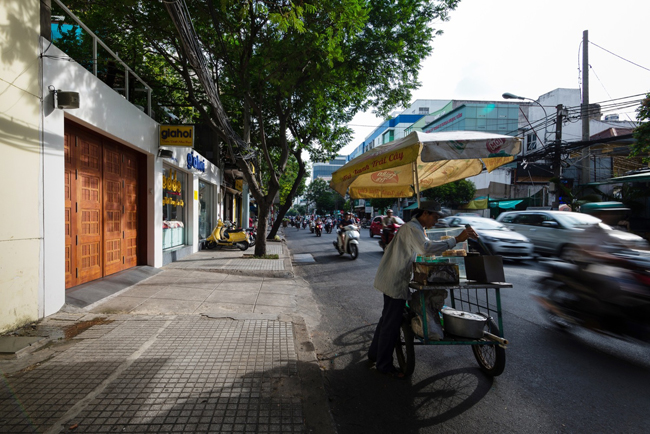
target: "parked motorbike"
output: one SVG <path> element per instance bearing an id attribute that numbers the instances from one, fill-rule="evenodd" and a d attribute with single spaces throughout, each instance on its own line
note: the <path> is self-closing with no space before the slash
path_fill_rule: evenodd
<path id="1" fill-rule="evenodd" d="M 358 249 L 360 236 L 359 229 L 357 225 L 352 224 L 344 227 L 341 231 L 345 232 L 345 238 L 343 242 L 344 245 L 341 245 L 341 237 L 337 237 L 337 240 L 333 242 L 334 245 L 340 256 L 346 253 L 350 254 L 353 260 L 358 257 Z"/>
<path id="2" fill-rule="evenodd" d="M 393 224 L 389 225 L 388 224 L 387 228 L 389 231 L 387 238 L 388 238 L 387 242 L 384 241 L 383 231 L 382 230 L 382 235 L 379 240 L 379 246 L 383 249 L 381 250 L 385 251 L 388 245 L 392 240 L 399 229 L 401 225 L 396 223 Z"/>
<path id="3" fill-rule="evenodd" d="M 227 221 L 225 222 L 219 219 L 210 236 L 206 240 L 205 244 L 207 249 L 213 249 L 217 247 L 236 247 L 242 250 L 247 250 L 250 245 L 250 240 L 247 232 L 242 229 L 232 229 L 232 223 Z"/>
<path id="4" fill-rule="evenodd" d="M 613 257 L 605 263 L 586 263 L 550 262 L 546 264 L 547 274 L 539 280 L 540 290 L 534 297 L 544 310 L 549 320 L 560 329 L 567 330 L 573 327 L 580 327 L 624 339 L 634 339 L 650 343 L 650 263 L 639 258 Z"/>
<path id="5" fill-rule="evenodd" d="M 317 237 L 320 237 L 322 234 L 322 227 L 323 227 L 322 223 L 316 223 L 315 226 L 315 232 Z"/>
<path id="6" fill-rule="evenodd" d="M 250 246 L 251 247 L 255 246 L 257 233 L 256 227 L 251 227 L 246 229 L 245 230 L 247 234 L 248 234 Z"/>

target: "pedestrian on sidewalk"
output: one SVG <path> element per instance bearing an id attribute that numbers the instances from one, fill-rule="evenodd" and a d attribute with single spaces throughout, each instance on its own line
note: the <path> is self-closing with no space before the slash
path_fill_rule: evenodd
<path id="1" fill-rule="evenodd" d="M 383 309 L 372 340 L 368 354 L 369 360 L 375 362 L 377 371 L 383 374 L 402 379 L 405 375 L 393 366 L 393 351 L 398 338 L 406 302 L 410 297 L 409 283 L 411 279 L 412 265 L 417 255 L 432 254 L 439 254 L 470 238 L 479 237 L 472 228 L 468 227 L 457 236 L 446 240 L 432 241 L 427 238 L 425 229 L 434 226 L 439 218 L 447 216 L 436 201 L 426 201 L 421 203 L 411 220 L 402 226 L 386 249 L 378 268 L 374 283 L 374 288 L 383 293 Z"/>

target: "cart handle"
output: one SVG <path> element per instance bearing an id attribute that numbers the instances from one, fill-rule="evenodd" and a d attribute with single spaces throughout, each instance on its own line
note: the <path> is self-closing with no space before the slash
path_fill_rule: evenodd
<path id="1" fill-rule="evenodd" d="M 484 338 L 494 341 L 500 344 L 500 345 L 505 346 L 509 344 L 509 341 L 506 339 L 493 334 L 486 331 L 484 331 L 483 334 Z"/>

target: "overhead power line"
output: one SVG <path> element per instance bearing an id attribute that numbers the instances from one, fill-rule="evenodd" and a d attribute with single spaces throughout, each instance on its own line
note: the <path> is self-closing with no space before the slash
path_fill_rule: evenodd
<path id="1" fill-rule="evenodd" d="M 608 50 L 598 45 L 591 41 L 589 41 L 589 43 L 619 58 L 627 62 L 632 64 L 645 70 L 650 71 L 650 69 L 640 65 L 627 59 Z"/>

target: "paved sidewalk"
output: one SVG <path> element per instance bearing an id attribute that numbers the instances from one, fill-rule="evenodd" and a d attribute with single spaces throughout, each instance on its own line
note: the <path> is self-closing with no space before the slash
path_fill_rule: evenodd
<path id="1" fill-rule="evenodd" d="M 0 392 L 0 432 L 180 432 L 265 433 L 270 432 L 335 433 L 323 386 L 323 379 L 314 354 L 305 319 L 317 318 L 317 309 L 306 282 L 293 276 L 290 254 L 285 243 L 269 243 L 268 253 L 279 252 L 280 260 L 242 259 L 244 253 L 238 250 L 201 252 L 164 267 L 163 271 L 133 286 L 86 307 L 52 315 L 39 323 L 33 334 L 47 335 L 47 339 L 18 359 L 0 361 L 0 369 L 4 375 Z"/>

